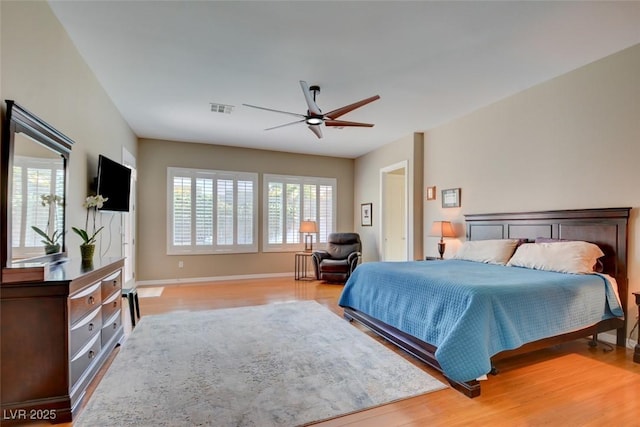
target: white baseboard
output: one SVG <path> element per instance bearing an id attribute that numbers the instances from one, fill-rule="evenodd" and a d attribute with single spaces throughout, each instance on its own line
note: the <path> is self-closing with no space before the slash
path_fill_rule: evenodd
<path id="1" fill-rule="evenodd" d="M 187 278 L 164 279 L 160 280 L 146 280 L 136 281 L 136 286 L 140 287 L 151 286 L 168 286 L 175 285 L 198 284 L 223 281 L 243 280 L 254 279 L 276 278 L 279 277 L 294 277 L 294 272 L 290 272 L 286 273 L 256 274 L 244 275 L 222 276 Z"/>

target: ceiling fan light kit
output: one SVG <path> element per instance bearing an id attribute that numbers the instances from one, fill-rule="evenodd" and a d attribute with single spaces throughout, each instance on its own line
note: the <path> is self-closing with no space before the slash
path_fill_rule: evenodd
<path id="1" fill-rule="evenodd" d="M 309 87 L 305 81 L 299 81 L 308 107 L 307 114 L 301 114 L 295 113 L 247 104 L 242 104 L 245 106 L 299 117 L 302 119 L 296 121 L 265 129 L 270 130 L 305 122 L 311 131 L 319 138 L 322 138 L 322 132 L 319 126 L 324 123 L 325 126 L 341 128 L 346 127 L 373 127 L 374 125 L 369 123 L 353 122 L 349 121 L 337 120 L 341 116 L 381 98 L 377 95 L 373 96 L 331 111 L 324 115 L 316 103 L 316 96 L 320 91 L 320 87 L 316 85 Z"/>

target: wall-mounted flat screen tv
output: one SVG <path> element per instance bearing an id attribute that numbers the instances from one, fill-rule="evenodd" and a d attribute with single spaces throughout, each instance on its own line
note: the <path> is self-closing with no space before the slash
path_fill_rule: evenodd
<path id="1" fill-rule="evenodd" d="M 108 199 L 100 210 L 107 211 L 129 211 L 130 186 L 131 178 L 131 169 L 102 155 L 99 155 L 97 183 L 96 193 Z"/>

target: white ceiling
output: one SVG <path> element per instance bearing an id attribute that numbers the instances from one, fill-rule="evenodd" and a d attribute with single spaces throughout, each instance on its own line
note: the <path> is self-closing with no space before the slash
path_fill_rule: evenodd
<path id="1" fill-rule="evenodd" d="M 427 130 L 493 102 L 640 42 L 640 2 L 513 2 L 288 1 L 51 1 L 50 5 L 93 72 L 138 137 L 219 144 L 353 158 L 418 131 Z M 374 128 L 323 128 L 324 138 L 320 140 L 303 124 L 267 131 L 263 129 L 295 120 L 291 116 L 248 108 L 243 103 L 306 114 L 306 105 L 298 80 L 322 87 L 316 102 L 325 112 L 376 94 L 382 98 L 340 118 L 346 120 L 376 123 Z M 210 113 L 210 102 L 234 105 L 232 114 Z"/>

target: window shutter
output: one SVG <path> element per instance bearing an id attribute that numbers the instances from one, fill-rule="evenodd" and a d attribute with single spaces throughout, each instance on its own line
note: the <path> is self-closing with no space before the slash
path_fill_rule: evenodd
<path id="1" fill-rule="evenodd" d="M 191 177 L 174 177 L 173 182 L 173 245 L 178 246 L 191 245 Z"/>
<path id="2" fill-rule="evenodd" d="M 213 189 L 213 180 L 206 178 L 195 178 L 196 190 L 195 215 L 195 245 L 200 246 L 211 245 L 213 233 L 213 202 L 214 198 Z"/>
<path id="3" fill-rule="evenodd" d="M 257 239 L 256 232 L 257 208 L 255 187 L 257 183 L 257 174 L 253 173 L 176 168 L 170 167 L 167 172 L 173 185 L 168 188 L 171 204 L 168 209 L 170 227 L 167 250 L 169 254 L 236 253 L 257 252 Z"/>
<path id="4" fill-rule="evenodd" d="M 314 237 L 314 242 L 326 242 L 328 234 L 334 230 L 336 202 L 335 197 L 336 179 L 265 174 L 264 178 L 265 204 L 265 210 L 267 214 L 264 225 L 263 251 L 301 250 L 303 241 L 299 229 L 301 221 L 308 220 L 317 221 L 320 232 Z"/>
<path id="5" fill-rule="evenodd" d="M 283 183 L 270 182 L 268 185 L 268 193 L 267 197 L 268 201 L 268 244 L 280 244 L 284 243 L 283 234 L 283 224 L 284 220 L 283 211 L 284 213 Z"/>
<path id="6" fill-rule="evenodd" d="M 237 228 L 238 244 L 253 244 L 254 228 L 254 211 L 255 207 L 253 202 L 254 196 L 254 186 L 252 181 L 240 180 L 237 184 L 237 211 L 236 215 L 237 219 Z"/>
<path id="7" fill-rule="evenodd" d="M 225 179 L 218 179 L 217 184 L 217 245 L 233 245 L 234 229 L 233 219 L 234 215 L 234 185 L 233 181 Z"/>

